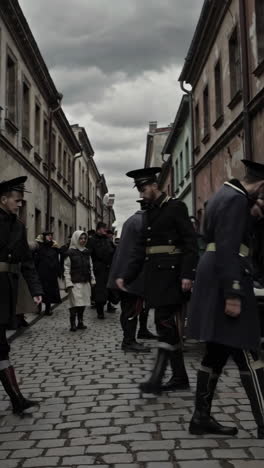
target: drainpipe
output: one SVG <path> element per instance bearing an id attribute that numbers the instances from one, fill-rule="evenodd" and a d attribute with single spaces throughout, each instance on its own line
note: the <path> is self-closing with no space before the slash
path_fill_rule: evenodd
<path id="1" fill-rule="evenodd" d="M 77 159 L 82 157 L 83 155 L 83 149 L 81 149 L 81 152 L 75 155 L 73 159 L 72 166 L 73 187 L 72 192 L 72 197 L 75 204 L 75 217 L 74 215 L 75 231 L 77 228 L 77 204 L 75 198 L 75 186 L 76 188 L 75 179 L 75 163 Z"/>
<path id="2" fill-rule="evenodd" d="M 249 56 L 247 34 L 248 29 L 247 20 L 246 7 L 245 0 L 239 0 L 240 20 L 241 49 L 241 57 L 242 71 L 243 83 L 242 87 L 243 103 L 243 117 L 244 123 L 245 145 L 245 159 L 252 160 L 253 158 L 252 142 L 251 125 L 249 113 L 248 109 L 248 105 L 250 101 L 250 92 L 249 69 Z"/>
<path id="3" fill-rule="evenodd" d="M 193 107 L 192 103 L 193 99 L 192 91 L 189 90 L 184 87 L 184 82 L 180 80 L 180 85 L 183 92 L 187 94 L 189 98 L 189 109 L 191 121 L 191 152 L 192 166 L 191 173 L 192 195 L 192 202 L 193 210 L 192 215 L 195 216 L 196 212 L 196 186 L 194 172 L 195 161 L 194 156 L 194 124 Z"/>
<path id="4" fill-rule="evenodd" d="M 47 209 L 46 226 L 46 230 L 50 230 L 51 226 L 50 225 L 50 220 L 52 211 L 51 202 L 51 185 L 52 167 L 51 169 L 52 161 L 52 135 L 53 117 L 56 112 L 61 108 L 61 103 L 63 96 L 62 94 L 58 94 L 57 101 L 57 107 L 53 109 L 51 108 L 50 107 L 49 114 L 49 135 L 48 156 L 48 178 L 47 199 Z"/>

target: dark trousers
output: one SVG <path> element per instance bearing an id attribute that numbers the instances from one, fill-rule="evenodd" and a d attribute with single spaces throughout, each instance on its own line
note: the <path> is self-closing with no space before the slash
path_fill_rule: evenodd
<path id="1" fill-rule="evenodd" d="M 10 346 L 9 345 L 6 336 L 6 327 L 2 326 L 0 326 L 0 361 L 4 361 L 9 359 Z"/>
<path id="2" fill-rule="evenodd" d="M 127 293 L 122 292 L 121 297 L 121 310 L 120 321 L 124 336 L 123 341 L 124 343 L 129 344 L 135 342 L 136 338 L 136 333 L 138 318 L 139 314 L 141 314 L 143 307 L 143 300 L 137 296 Z"/>
<path id="3" fill-rule="evenodd" d="M 234 361 L 238 368 L 240 372 L 251 372 L 252 365 L 259 360 L 259 356 L 257 352 L 248 351 L 241 349 L 229 347 L 225 345 L 214 343 L 206 343 L 206 352 L 203 358 L 202 362 L 202 366 L 212 369 L 214 374 L 221 374 L 223 369 L 226 364 L 228 359 L 231 357 Z"/>
<path id="4" fill-rule="evenodd" d="M 202 370 L 210 373 L 219 376 L 229 357 L 232 357 L 239 370 L 241 381 L 244 387 L 251 405 L 253 415 L 258 426 L 264 429 L 264 375 L 263 362 L 259 360 L 258 353 L 246 350 L 229 347 L 221 344 L 211 343 L 207 343 L 205 356 L 202 361 Z"/>
<path id="5" fill-rule="evenodd" d="M 158 336 L 159 336 L 158 340 L 160 343 L 164 343 L 168 345 L 173 347 L 178 344 L 181 340 L 180 333 L 176 321 L 176 317 L 177 313 L 181 313 L 181 306 L 175 305 L 169 305 L 167 306 L 160 306 L 155 309 L 155 322 L 157 330 Z"/>

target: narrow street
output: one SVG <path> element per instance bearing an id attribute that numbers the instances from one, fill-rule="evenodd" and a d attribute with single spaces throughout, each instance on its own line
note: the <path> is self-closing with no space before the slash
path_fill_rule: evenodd
<path id="1" fill-rule="evenodd" d="M 11 414 L 9 403 L 1 388 L 0 393 L 0 468 L 26 468 L 63 466 L 70 468 L 99 467 L 132 468 L 229 468 L 259 468 L 263 466 L 264 452 L 263 441 L 254 438 L 255 427 L 245 394 L 240 385 L 237 372 L 232 363 L 227 367 L 224 384 L 220 382 L 213 412 L 217 413 L 218 420 L 237 425 L 240 429 L 238 437 L 227 439 L 219 437 L 197 437 L 189 435 L 187 429 L 192 412 L 197 368 L 199 360 L 199 351 L 194 344 L 186 344 L 186 360 L 192 387 L 191 391 L 166 394 L 159 397 L 141 398 L 137 389 L 138 383 L 145 379 L 151 366 L 155 351 L 147 355 L 124 354 L 120 349 L 121 337 L 118 314 L 107 314 L 106 321 L 98 321 L 94 310 L 86 310 L 87 331 L 70 333 L 68 329 L 68 312 L 65 303 L 57 309 L 52 317 L 44 317 L 12 342 L 12 359 L 25 395 L 40 401 L 40 409 L 22 419 Z M 149 345 L 155 347 L 155 341 Z"/>

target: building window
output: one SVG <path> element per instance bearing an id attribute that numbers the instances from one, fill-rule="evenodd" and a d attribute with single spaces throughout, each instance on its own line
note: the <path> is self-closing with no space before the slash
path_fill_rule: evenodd
<path id="1" fill-rule="evenodd" d="M 215 90 L 216 113 L 216 120 L 220 118 L 223 114 L 223 106 L 222 85 L 222 81 L 221 64 L 220 60 L 219 60 L 216 65 L 214 70 Z"/>
<path id="2" fill-rule="evenodd" d="M 37 237 L 41 232 L 41 211 L 37 209 L 35 209 L 35 237 Z"/>
<path id="3" fill-rule="evenodd" d="M 30 88 L 25 81 L 24 83 L 23 81 L 22 98 L 22 133 L 23 137 L 29 140 L 30 130 Z"/>
<path id="4" fill-rule="evenodd" d="M 258 63 L 262 62 L 264 59 L 264 4 L 263 0 L 255 0 L 256 20 L 256 27 L 257 45 Z"/>
<path id="5" fill-rule="evenodd" d="M 204 121 L 204 136 L 203 134 L 204 139 L 209 136 L 210 130 L 210 117 L 209 98 L 209 90 L 208 85 L 207 85 L 204 90 L 203 95 L 203 103 Z"/>
<path id="6" fill-rule="evenodd" d="M 183 154 L 181 151 L 180 156 L 180 183 L 181 183 L 184 177 L 183 159 Z"/>
<path id="7" fill-rule="evenodd" d="M 66 180 L 67 170 L 67 152 L 68 151 L 64 150 L 63 155 L 63 176 Z"/>
<path id="8" fill-rule="evenodd" d="M 197 105 L 195 107 L 195 131 L 196 147 L 199 147 L 200 143 L 200 118 L 199 105 L 197 102 Z"/>
<path id="9" fill-rule="evenodd" d="M 85 172 L 83 168 L 82 170 L 82 193 L 83 197 L 85 193 Z"/>
<path id="10" fill-rule="evenodd" d="M 41 116 L 41 112 L 40 105 L 37 103 L 35 103 L 35 144 L 34 142 L 35 148 L 35 152 L 39 154 L 40 154 L 40 134 Z"/>
<path id="11" fill-rule="evenodd" d="M 61 141 L 59 141 L 58 146 L 58 170 L 61 174 L 62 168 L 62 145 Z"/>
<path id="12" fill-rule="evenodd" d="M 72 182 L 72 169 L 70 156 L 69 155 L 68 162 L 68 181 L 70 185 Z"/>
<path id="13" fill-rule="evenodd" d="M 190 169 L 190 163 L 189 146 L 189 139 L 187 139 L 185 143 L 185 161 L 186 169 L 186 173 L 187 175 Z"/>
<path id="14" fill-rule="evenodd" d="M 233 32 L 230 38 L 229 43 L 229 51 L 230 73 L 230 85 L 231 99 L 233 99 L 236 94 L 241 90 L 241 67 L 240 48 L 238 30 L 237 26 Z"/>
<path id="15" fill-rule="evenodd" d="M 179 186 L 179 170 L 178 159 L 175 164 L 175 189 L 177 190 Z"/>
<path id="16" fill-rule="evenodd" d="M 52 132 L 51 143 L 51 162 L 54 168 L 56 165 L 56 133 Z"/>
<path id="17" fill-rule="evenodd" d="M 83 193 L 82 192 L 82 183 L 81 168 L 81 163 L 79 160 L 79 175 L 78 173 L 79 177 L 79 194 Z"/>
<path id="18" fill-rule="evenodd" d="M 48 159 L 48 145 L 49 147 L 48 140 L 48 121 L 45 117 L 44 119 L 43 128 L 43 146 L 44 162 L 47 163 Z"/>
<path id="19" fill-rule="evenodd" d="M 13 122 L 14 124 L 16 121 L 16 109 L 17 87 L 17 70 L 16 63 L 8 54 L 7 59 L 7 74 L 6 91 L 7 113 L 7 118 Z"/>

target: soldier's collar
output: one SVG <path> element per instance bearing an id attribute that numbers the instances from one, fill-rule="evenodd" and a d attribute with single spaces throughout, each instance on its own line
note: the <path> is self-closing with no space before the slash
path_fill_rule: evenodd
<path id="1" fill-rule="evenodd" d="M 166 193 L 162 193 L 159 198 L 155 200 L 152 204 L 153 206 L 157 207 L 161 207 L 164 203 L 168 201 L 170 197 L 167 196 Z"/>
<path id="2" fill-rule="evenodd" d="M 248 197 L 248 193 L 241 183 L 238 179 L 232 179 L 229 181 L 227 181 L 223 184 L 230 187 L 237 191 L 238 191 L 243 194 L 247 197 Z"/>

